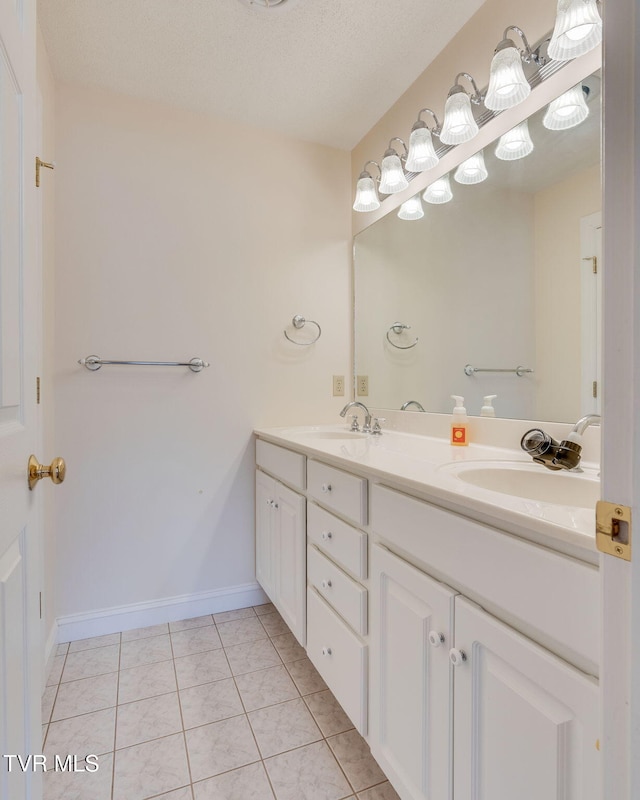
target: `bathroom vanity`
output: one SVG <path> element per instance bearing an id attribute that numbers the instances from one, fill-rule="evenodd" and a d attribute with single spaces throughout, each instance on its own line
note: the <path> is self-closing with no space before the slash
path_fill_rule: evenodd
<path id="1" fill-rule="evenodd" d="M 598 800 L 600 783 L 598 669 L 600 640 L 598 563 L 593 534 L 598 483 L 595 471 L 587 467 L 582 475 L 547 473 L 518 452 L 479 445 L 453 449 L 444 439 L 389 431 L 378 437 L 351 432 L 342 426 L 256 430 L 256 572 L 259 581 L 356 727 L 368 741 L 373 754 L 403 800 L 514 800 Z M 490 471 L 497 469 L 526 474 L 534 487 L 527 497 L 520 497 L 518 480 L 508 493 L 494 491 Z M 560 492 L 545 479 L 564 481 Z"/>

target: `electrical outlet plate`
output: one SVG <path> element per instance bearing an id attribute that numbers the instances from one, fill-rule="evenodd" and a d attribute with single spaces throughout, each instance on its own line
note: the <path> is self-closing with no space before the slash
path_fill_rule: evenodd
<path id="1" fill-rule="evenodd" d="M 357 395 L 363 397 L 368 396 L 368 376 L 364 375 L 357 375 Z"/>
<path id="2" fill-rule="evenodd" d="M 345 380 L 343 375 L 333 375 L 333 396 L 344 396 L 345 392 Z"/>

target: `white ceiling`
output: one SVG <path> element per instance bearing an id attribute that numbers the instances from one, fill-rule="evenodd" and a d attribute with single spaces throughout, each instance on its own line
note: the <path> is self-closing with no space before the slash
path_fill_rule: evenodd
<path id="1" fill-rule="evenodd" d="M 271 10 L 249 6 L 245 0 L 38 0 L 39 20 L 57 80 L 99 87 L 271 129 L 299 138 L 351 150 L 453 37 L 485 0 L 287 0 Z"/>

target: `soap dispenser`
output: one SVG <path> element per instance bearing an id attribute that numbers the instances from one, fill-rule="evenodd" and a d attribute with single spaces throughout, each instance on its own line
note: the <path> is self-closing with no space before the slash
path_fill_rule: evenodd
<path id="1" fill-rule="evenodd" d="M 489 395 L 484 397 L 483 405 L 480 412 L 480 417 L 495 417 L 495 410 L 491 402 L 498 396 L 494 394 L 495 395 Z"/>
<path id="2" fill-rule="evenodd" d="M 452 446 L 466 446 L 469 444 L 468 437 L 468 419 L 466 409 L 463 404 L 465 399 L 461 396 L 450 395 L 455 402 L 455 406 L 453 410 L 453 416 L 451 424 L 451 436 L 450 440 Z"/>

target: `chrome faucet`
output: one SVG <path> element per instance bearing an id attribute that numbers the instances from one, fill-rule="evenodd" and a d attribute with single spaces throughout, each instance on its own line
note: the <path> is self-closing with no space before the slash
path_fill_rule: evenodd
<path id="1" fill-rule="evenodd" d="M 415 405 L 418 411 L 426 413 L 422 405 L 417 401 L 413 400 L 409 400 L 402 404 L 400 410 L 406 411 L 410 405 Z"/>
<path id="2" fill-rule="evenodd" d="M 365 417 L 364 424 L 361 431 L 368 433 L 371 432 L 371 415 L 368 408 L 362 403 L 358 401 L 351 401 L 344 406 L 340 413 L 340 417 L 345 417 L 348 410 L 354 407 L 358 407 L 363 410 Z M 354 416 L 354 424 L 352 424 L 352 430 L 358 430 L 357 424 L 357 420 Z"/>
<path id="3" fill-rule="evenodd" d="M 581 471 L 580 465 L 582 447 L 581 440 L 586 429 L 591 426 L 601 426 L 601 417 L 597 414 L 589 414 L 582 417 L 573 427 L 567 438 L 558 443 L 551 436 L 540 429 L 532 429 L 526 432 L 521 440 L 521 448 L 530 455 L 537 462 L 554 471 L 562 469 L 576 471 Z"/>

